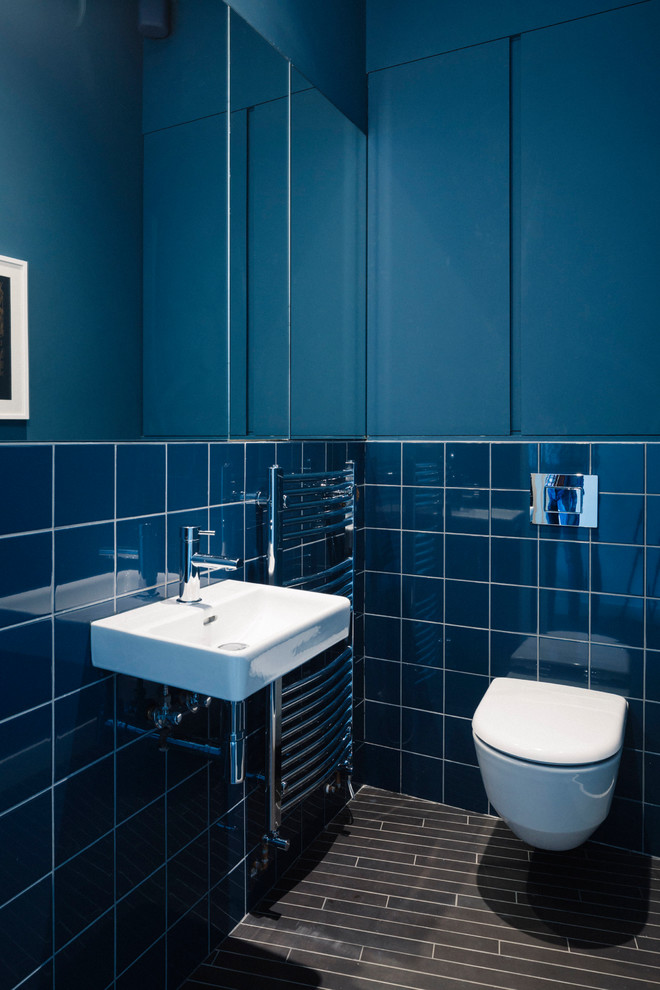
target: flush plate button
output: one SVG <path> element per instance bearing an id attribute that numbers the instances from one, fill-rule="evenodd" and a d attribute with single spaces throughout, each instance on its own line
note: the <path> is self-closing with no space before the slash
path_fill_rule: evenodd
<path id="1" fill-rule="evenodd" d="M 598 476 L 577 474 L 535 474 L 531 474 L 530 499 L 530 520 L 531 524 L 595 528 L 598 524 Z"/>

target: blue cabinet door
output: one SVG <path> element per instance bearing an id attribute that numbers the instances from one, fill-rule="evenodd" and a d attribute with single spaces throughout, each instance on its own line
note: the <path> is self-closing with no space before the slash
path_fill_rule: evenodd
<path id="1" fill-rule="evenodd" d="M 509 428 L 509 42 L 500 41 L 374 73 L 370 78 L 369 209 L 369 257 L 367 431 L 372 436 L 414 436 L 508 434 Z"/>
<path id="2" fill-rule="evenodd" d="M 659 434 L 658 369 L 660 365 L 657 294 L 660 215 L 660 4 L 653 1 L 527 34 L 521 38 L 520 94 L 521 378 L 521 429 L 526 434 L 607 435 Z"/>

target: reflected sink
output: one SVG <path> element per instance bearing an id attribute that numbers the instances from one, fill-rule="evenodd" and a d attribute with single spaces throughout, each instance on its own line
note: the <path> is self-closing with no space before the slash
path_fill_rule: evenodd
<path id="1" fill-rule="evenodd" d="M 92 661 L 94 666 L 230 701 L 240 701 L 297 667 L 347 636 L 349 628 L 350 604 L 347 598 L 332 595 L 224 579 L 202 590 L 200 603 L 182 604 L 173 598 L 153 603 L 91 623 Z"/>

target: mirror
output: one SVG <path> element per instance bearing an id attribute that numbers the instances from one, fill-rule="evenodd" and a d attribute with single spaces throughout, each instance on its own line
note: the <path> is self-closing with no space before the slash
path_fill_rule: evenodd
<path id="1" fill-rule="evenodd" d="M 230 10 L 225 25 L 212 24 L 214 41 L 202 63 L 204 86 L 186 72 L 185 46 L 203 34 L 207 46 L 211 26 L 199 9 L 196 23 L 177 25 L 182 53 L 171 65 L 165 81 L 159 79 L 160 63 L 145 61 L 145 94 L 145 121 L 154 120 L 159 129 L 145 135 L 145 320 L 144 333 L 145 435 L 157 436 L 220 436 L 246 438 L 364 435 L 365 325 L 366 137 L 239 16 Z M 167 100 L 171 78 L 188 93 L 155 110 L 151 104 Z M 220 64 L 226 54 L 228 87 L 222 87 Z"/>

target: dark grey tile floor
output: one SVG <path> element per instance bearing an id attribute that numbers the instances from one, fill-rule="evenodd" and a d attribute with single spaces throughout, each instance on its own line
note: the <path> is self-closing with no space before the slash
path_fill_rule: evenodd
<path id="1" fill-rule="evenodd" d="M 391 990 L 464 990 L 492 988 L 507 990 L 557 990 L 557 986 L 604 990 L 643 990 L 660 986 L 660 861 L 589 843 L 570 853 L 540 853 L 521 843 L 499 820 L 365 786 L 253 913 L 246 917 L 185 985 L 185 990 L 200 990 L 204 987 L 261 990 L 316 987 L 331 990 Z"/>

